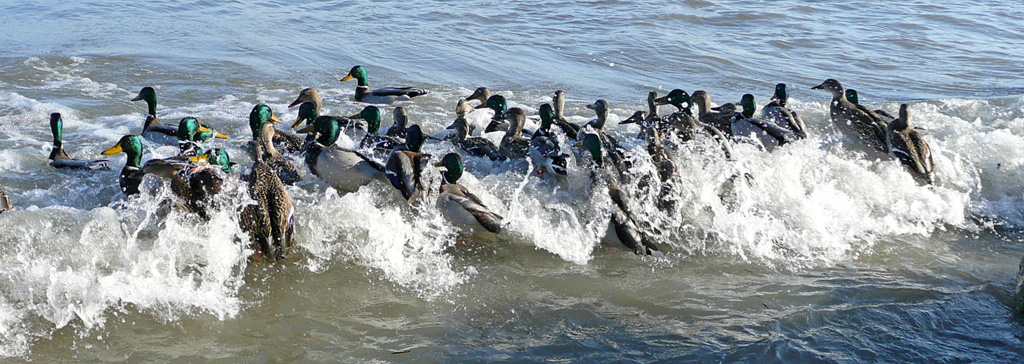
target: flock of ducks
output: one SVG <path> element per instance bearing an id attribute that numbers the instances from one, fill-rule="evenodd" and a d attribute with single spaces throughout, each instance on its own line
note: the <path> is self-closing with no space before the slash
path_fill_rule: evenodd
<path id="1" fill-rule="evenodd" d="M 304 161 L 310 173 L 344 194 L 379 181 L 391 185 L 411 204 L 438 190 L 436 204 L 447 220 L 474 233 L 501 233 L 504 219 L 458 181 L 465 172 L 464 156 L 486 158 L 501 163 L 529 159 L 533 175 L 564 183 L 570 167 L 566 161 L 573 153 L 591 173 L 592 181 L 601 181 L 613 204 L 608 236 L 640 255 L 661 255 L 651 226 L 631 209 L 630 200 L 638 197 L 621 187 L 634 177 L 634 156 L 606 131 L 610 106 L 603 99 L 586 106 L 595 113 L 595 118 L 581 126 L 568 121 L 564 115 L 565 92 L 556 91 L 551 102 L 539 106 L 540 127 L 526 131 L 527 114 L 522 108 L 509 107 L 506 99 L 482 86 L 456 104 L 456 118 L 446 131 L 429 136 L 416 124 L 410 125 L 403 107 L 393 107 L 394 125 L 381 133 L 381 109 L 377 106 L 412 100 L 428 91 L 409 87 L 370 89 L 365 68 L 356 65 L 341 81 L 357 80 L 354 99 L 367 104 L 358 115 L 346 116 L 321 115 L 323 100 L 314 88 L 303 89 L 288 108 L 298 107 L 297 118 L 291 128 L 306 138 L 278 128 L 281 121 L 266 104 L 256 104 L 248 116 L 252 139 L 243 146 L 254 161 L 250 172 L 242 177 L 254 202 L 241 210 L 240 225 L 251 237 L 256 258 L 283 259 L 294 244 L 294 208 L 286 186 L 294 184 L 302 178 L 289 155 Z M 759 116 L 753 94 L 745 94 L 739 102 L 713 107 L 707 91 L 686 92 L 677 88 L 661 98 L 653 90 L 647 97 L 648 110 L 636 112 L 619 124 L 636 124 L 661 186 L 658 196 L 658 209 L 674 208 L 669 196 L 676 173 L 671 151 L 695 139 L 708 138 L 725 158 L 731 158 L 733 143 L 752 143 L 767 152 L 808 136 L 804 121 L 788 105 L 787 85 L 780 83 Z M 236 172 L 227 151 L 203 148 L 203 142 L 212 138 L 229 138 L 190 116 L 180 120 L 177 126 L 162 123 L 158 116 L 156 91 L 145 86 L 132 101 L 145 101 L 149 110 L 140 135 L 125 135 L 102 155 L 126 154 L 127 160 L 118 178 L 121 191 L 128 196 L 136 194 L 145 174 L 168 180 L 180 208 L 206 218 L 209 198 L 222 190 L 225 177 Z M 830 112 L 833 123 L 867 149 L 891 155 L 907 166 L 911 174 L 923 183 L 933 183 L 933 162 L 928 145 L 911 125 L 906 103 L 901 106 L 897 117 L 858 105 L 856 91 L 845 89 L 837 80 L 829 79 L 812 88 L 832 93 Z M 64 150 L 61 114 L 53 113 L 50 122 L 54 145 L 49 158 L 53 168 L 91 170 L 108 169 L 108 160 L 76 160 Z M 435 165 L 441 172 L 439 178 L 426 172 L 431 156 L 421 150 L 426 142 L 451 144 L 456 151 L 443 156 Z M 154 144 L 178 144 L 178 156 L 143 161 L 143 138 Z M 480 108 L 493 110 L 493 116 L 480 132 L 465 117 Z M 359 141 L 353 149 L 339 146 L 337 142 L 343 133 Z M 0 189 L 0 212 L 12 209 L 8 196 Z M 499 144 L 481 135 L 488 133 L 502 133 Z M 658 108 L 669 104 L 675 111 L 663 116 Z"/>

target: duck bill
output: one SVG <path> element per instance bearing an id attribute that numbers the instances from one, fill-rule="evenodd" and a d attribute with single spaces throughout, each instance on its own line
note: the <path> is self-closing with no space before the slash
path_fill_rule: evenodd
<path id="1" fill-rule="evenodd" d="M 715 106 L 717 107 L 712 107 L 711 110 L 716 111 L 721 111 L 721 106 Z"/>
<path id="2" fill-rule="evenodd" d="M 202 155 L 191 157 L 189 157 L 188 160 L 193 163 L 200 163 L 200 161 L 209 163 L 208 162 L 209 155 L 204 154 Z"/>
<path id="3" fill-rule="evenodd" d="M 821 84 L 816 86 L 815 86 L 810 89 L 814 90 L 823 90 L 824 88 L 824 83 Z"/>
<path id="4" fill-rule="evenodd" d="M 105 155 L 111 155 L 119 153 L 123 151 L 123 150 L 120 144 L 115 145 L 115 146 L 105 150 L 100 154 Z"/>
<path id="5" fill-rule="evenodd" d="M 669 104 L 668 97 L 669 96 L 662 96 L 664 97 L 660 97 L 653 100 L 657 105 L 664 105 Z"/>
<path id="6" fill-rule="evenodd" d="M 282 121 L 280 119 L 273 115 L 271 115 L 270 120 L 271 121 L 278 123 L 282 123 Z"/>
<path id="7" fill-rule="evenodd" d="M 437 167 L 441 167 L 444 165 L 439 161 L 432 164 L 434 165 L 432 166 Z"/>
<path id="8" fill-rule="evenodd" d="M 313 125 L 312 127 L 311 125 L 297 131 L 297 133 L 303 133 L 303 134 L 307 133 L 311 133 L 315 131 Z"/>
<path id="9" fill-rule="evenodd" d="M 354 78 L 351 74 L 349 74 L 340 80 L 343 82 L 345 82 L 350 80 Z"/>
<path id="10" fill-rule="evenodd" d="M 291 108 L 301 104 L 302 102 L 301 96 L 300 98 L 298 98 L 290 104 L 289 104 L 288 108 Z"/>
<path id="11" fill-rule="evenodd" d="M 359 120 L 363 119 L 362 115 L 360 114 L 357 114 L 350 116 L 347 118 L 354 120 Z"/>
<path id="12" fill-rule="evenodd" d="M 141 96 L 137 96 L 130 100 L 133 101 L 138 101 L 142 100 Z"/>
<path id="13" fill-rule="evenodd" d="M 224 139 L 231 139 L 227 135 L 219 133 L 215 133 L 214 136 L 215 138 Z"/>
<path id="14" fill-rule="evenodd" d="M 298 127 L 306 120 L 301 118 L 299 119 L 297 119 L 291 126 L 293 129 Z"/>
<path id="15" fill-rule="evenodd" d="M 595 110 L 595 106 L 593 104 L 589 104 L 585 106 L 586 108 L 591 110 Z"/>

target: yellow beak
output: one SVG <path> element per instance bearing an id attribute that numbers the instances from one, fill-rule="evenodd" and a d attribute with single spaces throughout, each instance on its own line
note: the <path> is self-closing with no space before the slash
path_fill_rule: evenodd
<path id="1" fill-rule="evenodd" d="M 298 119 L 293 123 L 292 127 L 293 129 L 299 126 L 303 123 L 304 120 L 302 119 Z"/>
<path id="2" fill-rule="evenodd" d="M 119 153 L 123 151 L 122 147 L 121 147 L 120 143 L 113 147 L 103 151 L 101 154 L 104 155 L 111 155 Z"/>
<path id="3" fill-rule="evenodd" d="M 199 163 L 200 161 L 208 163 L 208 161 L 209 155 L 205 154 L 188 158 L 189 161 L 195 163 Z"/>
<path id="4" fill-rule="evenodd" d="M 353 76 L 351 74 L 347 74 L 343 79 L 340 80 L 343 82 L 353 79 Z"/>
<path id="5" fill-rule="evenodd" d="M 270 120 L 271 121 L 278 123 L 282 123 L 282 121 L 280 119 L 273 115 L 271 115 Z"/>
<path id="6" fill-rule="evenodd" d="M 307 127 L 297 131 L 297 133 L 310 133 L 315 131 L 313 126 L 307 126 Z"/>
<path id="7" fill-rule="evenodd" d="M 230 138 L 226 135 L 219 133 L 215 133 L 214 137 L 217 138 L 224 139 L 228 139 Z"/>

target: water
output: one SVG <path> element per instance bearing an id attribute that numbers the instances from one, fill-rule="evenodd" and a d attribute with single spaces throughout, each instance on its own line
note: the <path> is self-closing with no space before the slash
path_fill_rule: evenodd
<path id="1" fill-rule="evenodd" d="M 19 209 L 0 218 L 0 361 L 442 361 L 602 361 L 1013 362 L 1024 360 L 1022 320 L 1010 309 L 1021 247 L 1024 146 L 1024 68 L 1018 60 L 1024 9 L 1003 2 L 877 4 L 870 2 L 777 2 L 763 7 L 744 2 L 400 2 L 292 3 L 178 2 L 114 3 L 36 1 L 0 4 L 0 183 Z M 211 143 L 228 149 L 243 167 L 251 164 L 239 147 L 250 135 L 244 119 L 255 102 L 266 102 L 287 122 L 296 116 L 286 107 L 303 86 L 321 89 L 328 114 L 353 115 L 362 107 L 350 100 L 354 85 L 337 82 L 354 63 L 368 67 L 371 85 L 415 85 L 433 92 L 406 106 L 411 121 L 433 132 L 453 120 L 456 100 L 485 85 L 532 114 L 557 89 L 567 90 L 567 115 L 577 123 L 593 117 L 583 106 L 601 97 L 611 102 L 613 122 L 642 108 L 648 90 L 705 89 L 720 104 L 752 92 L 763 106 L 776 82 L 789 83 L 794 107 L 808 122 L 812 137 L 768 155 L 740 145 L 735 162 L 696 152 L 678 152 L 680 211 L 659 217 L 648 200 L 637 205 L 667 236 L 666 259 L 639 259 L 620 246 L 601 242 L 610 201 L 586 188 L 586 171 L 577 169 L 563 189 L 473 158 L 462 182 L 510 222 L 498 238 L 468 238 L 445 224 L 432 206 L 407 208 L 388 186 L 373 185 L 343 197 L 311 176 L 290 190 L 296 205 L 298 250 L 283 264 L 250 264 L 233 210 L 245 200 L 244 188 L 232 180 L 210 222 L 159 207 L 170 191 L 155 179 L 139 199 L 122 199 L 115 179 L 125 157 L 112 157 L 113 170 L 94 174 L 50 170 L 48 114 L 63 112 L 69 153 L 91 158 L 143 124 L 145 105 L 128 102 L 142 86 L 156 86 L 164 121 L 195 115 L 235 138 Z M 906 101 L 934 152 L 938 183 L 920 188 L 896 162 L 870 159 L 841 146 L 827 117 L 827 95 L 808 89 L 831 76 L 860 91 L 862 101 L 893 112 Z M 756 179 L 719 196 L 719 189 L 735 172 L 750 172 Z M 147 145 L 147 158 L 172 155 L 175 148 Z M 426 150 L 440 156 L 450 147 L 430 144 Z M 615 127 L 623 139 L 637 130 Z M 626 145 L 644 154 L 636 140 Z"/>

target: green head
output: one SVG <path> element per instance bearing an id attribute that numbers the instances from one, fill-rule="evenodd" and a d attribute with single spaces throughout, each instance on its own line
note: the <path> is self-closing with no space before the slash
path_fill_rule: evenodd
<path id="1" fill-rule="evenodd" d="M 777 100 L 781 106 L 786 106 L 788 99 L 788 93 L 787 88 L 785 83 L 780 83 L 776 85 L 774 93 L 770 100 Z"/>
<path id="2" fill-rule="evenodd" d="M 60 147 L 62 144 L 62 118 L 60 113 L 52 113 L 50 116 L 50 125 L 53 138 L 53 147 Z"/>
<path id="3" fill-rule="evenodd" d="M 232 165 L 236 164 L 231 162 L 229 154 L 225 150 L 218 148 L 214 148 L 204 153 L 204 157 L 206 158 L 207 162 L 213 165 L 220 166 L 223 172 L 228 173 L 233 173 Z"/>
<path id="4" fill-rule="evenodd" d="M 315 103 L 311 102 L 305 102 L 300 105 L 298 113 L 298 118 L 292 126 L 294 128 L 299 126 L 304 122 L 311 122 L 318 118 L 318 112 Z"/>
<path id="5" fill-rule="evenodd" d="M 744 94 L 741 99 L 740 104 L 742 107 L 742 114 L 747 118 L 752 118 L 756 110 L 756 105 L 754 97 L 752 94 Z"/>
<path id="6" fill-rule="evenodd" d="M 603 144 L 598 135 L 593 133 L 587 133 L 584 137 L 582 143 L 585 148 L 590 152 L 593 159 L 598 166 L 603 165 L 603 154 L 602 152 Z"/>
<path id="7" fill-rule="evenodd" d="M 858 105 L 859 104 L 858 95 L 857 91 L 853 89 L 846 89 L 845 92 L 846 99 L 850 102 L 856 105 Z"/>
<path id="8" fill-rule="evenodd" d="M 663 97 L 655 99 L 658 105 L 670 104 L 681 110 L 684 109 L 688 109 L 692 107 L 693 103 L 689 94 L 684 91 L 680 89 L 674 89 L 667 95 Z M 683 107 L 684 102 L 687 106 Z"/>
<path id="9" fill-rule="evenodd" d="M 406 145 L 410 151 L 420 152 L 423 145 L 425 141 L 424 135 L 419 125 L 418 124 L 414 124 L 407 128 Z"/>
<path id="10" fill-rule="evenodd" d="M 142 88 L 138 95 L 130 101 L 136 101 L 143 100 L 147 103 L 148 107 L 148 111 L 150 115 L 156 115 L 156 111 L 157 101 L 155 89 L 149 86 Z"/>
<path id="11" fill-rule="evenodd" d="M 456 153 L 449 153 L 444 156 L 440 162 L 434 165 L 438 167 L 444 167 L 445 169 L 442 175 L 446 183 L 455 184 L 462 176 L 464 169 L 464 164 L 460 155 Z"/>
<path id="12" fill-rule="evenodd" d="M 358 81 L 358 86 L 368 86 L 367 79 L 367 75 L 365 69 L 360 65 L 358 65 L 353 67 L 350 71 L 341 81 L 346 81 L 350 80 L 354 78 Z"/>
<path id="13" fill-rule="evenodd" d="M 541 121 L 541 130 L 549 131 L 554 119 L 555 114 L 551 105 L 547 103 L 541 105 L 539 110 L 539 114 Z"/>
<path id="14" fill-rule="evenodd" d="M 373 135 L 377 135 L 379 131 L 381 120 L 381 112 L 379 108 L 375 106 L 370 105 L 365 107 L 358 115 L 351 117 L 354 119 L 362 119 L 366 121 L 367 125 L 367 130 L 369 134 Z"/>
<path id="15" fill-rule="evenodd" d="M 276 122 L 280 122 L 280 120 L 274 116 L 271 108 L 267 105 L 261 103 L 255 106 L 250 113 L 249 118 L 250 126 L 254 140 L 258 139 L 261 133 L 263 123 L 270 121 Z"/>
<path id="16" fill-rule="evenodd" d="M 322 145 L 327 146 L 333 145 L 336 142 L 340 135 L 340 127 L 334 119 L 329 117 L 317 117 L 313 122 L 311 126 L 299 131 L 301 133 L 315 132 L 319 134 L 316 141 Z"/>
<path id="17" fill-rule="evenodd" d="M 184 117 L 179 123 L 177 134 L 177 138 L 181 141 L 196 141 L 196 137 L 199 132 L 200 124 L 196 118 L 192 117 Z"/>
<path id="18" fill-rule="evenodd" d="M 141 141 L 139 137 L 135 135 L 124 135 L 116 145 L 102 152 L 103 155 L 111 155 L 124 152 L 127 156 L 126 166 L 135 167 L 137 168 L 141 167 L 141 160 L 143 152 L 143 149 Z"/>
<path id="19" fill-rule="evenodd" d="M 503 115 L 507 110 L 507 101 L 503 96 L 499 95 L 493 95 L 486 100 L 487 107 L 491 109 L 495 112 L 495 116 Z"/>

